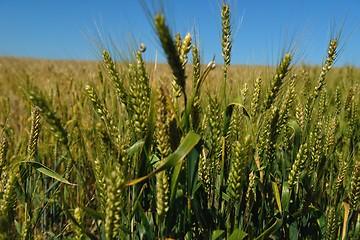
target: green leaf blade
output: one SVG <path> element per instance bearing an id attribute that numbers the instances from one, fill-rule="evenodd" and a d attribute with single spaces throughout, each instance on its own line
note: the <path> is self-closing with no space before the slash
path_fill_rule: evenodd
<path id="1" fill-rule="evenodd" d="M 23 161 L 20 163 L 23 163 L 29 165 L 34 168 L 38 171 L 45 175 L 58 181 L 66 184 L 76 186 L 76 184 L 71 183 L 59 174 L 42 164 L 37 162 L 29 161 Z"/>

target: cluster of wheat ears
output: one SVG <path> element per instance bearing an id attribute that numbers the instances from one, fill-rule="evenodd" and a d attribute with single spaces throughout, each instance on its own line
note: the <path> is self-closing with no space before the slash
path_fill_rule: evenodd
<path id="1" fill-rule="evenodd" d="M 317 73 L 305 68 L 295 70 L 293 63 L 294 53 L 290 52 L 283 55 L 271 78 L 265 79 L 260 75 L 242 86 L 233 84 L 240 91 L 232 100 L 228 94 L 232 44 L 230 8 L 226 2 L 221 7 L 223 64 L 217 67 L 213 60 L 207 65 L 200 64 L 199 44 L 190 33 L 182 38 L 179 33 L 173 36 L 162 13 L 154 15 L 154 26 L 171 71 L 170 80 L 161 78 L 147 67 L 143 59 L 144 45 L 134 53 L 133 61 L 126 63 L 116 63 L 106 49 L 102 53 L 103 60 L 96 78 L 72 93 L 71 103 L 55 96 L 61 93 L 58 86 L 50 96 L 36 86 L 28 75 L 21 88 L 31 113 L 31 120 L 23 124 L 29 127 L 24 138 L 17 138 L 12 130 L 10 111 L 6 101 L 2 101 L 0 147 L 0 239 L 90 239 L 340 239 L 360 239 L 360 168 L 359 145 L 360 136 L 359 91 L 359 78 L 349 66 L 346 71 L 345 84 L 334 83 L 327 89 L 327 77 L 337 57 L 339 36 L 330 39 L 326 59 Z M 216 67 L 221 68 L 221 91 L 211 88 L 204 92 L 204 86 Z M 190 53 L 192 62 L 188 63 Z"/>

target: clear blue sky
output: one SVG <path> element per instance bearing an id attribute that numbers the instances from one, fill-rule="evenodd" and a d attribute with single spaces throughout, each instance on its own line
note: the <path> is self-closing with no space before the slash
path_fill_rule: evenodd
<path id="1" fill-rule="evenodd" d="M 109 43 L 109 35 L 122 52 L 125 51 L 127 41 L 146 42 L 148 50 L 145 56 L 147 60 L 154 60 L 156 51 L 159 47 L 149 18 L 140 2 L 136 0 L 97 0 L 64 0 L 60 1 L 40 0 L 33 1 L 7 0 L 0 0 L 0 55 L 10 55 L 14 56 L 59 59 L 97 59 L 100 51 L 94 47 L 99 39 L 96 29 L 99 28 L 105 42 Z M 275 64 L 282 50 L 291 43 L 297 50 L 297 62 L 305 61 L 310 64 L 320 64 L 324 57 L 328 41 L 331 33 L 336 33 L 344 21 L 342 40 L 342 52 L 338 60 L 337 65 L 350 64 L 360 66 L 360 0 L 237 0 L 232 2 L 232 19 L 234 26 L 234 40 L 232 56 L 232 62 L 242 64 Z M 178 30 L 183 36 L 188 31 L 192 32 L 195 23 L 203 52 L 203 62 L 209 62 L 215 53 L 217 62 L 221 62 L 220 26 L 220 6 L 221 0 L 163 0 L 169 23 L 174 33 Z M 158 5 L 155 0 L 145 1 L 151 6 Z M 160 50 L 159 61 L 163 61 L 164 57 Z"/>

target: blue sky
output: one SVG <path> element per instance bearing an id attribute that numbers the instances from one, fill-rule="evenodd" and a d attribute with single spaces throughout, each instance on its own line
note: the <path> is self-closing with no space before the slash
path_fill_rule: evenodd
<path id="1" fill-rule="evenodd" d="M 113 41 L 120 52 L 125 53 L 128 45 L 135 42 L 145 42 L 148 50 L 144 56 L 149 61 L 155 60 L 156 52 L 159 52 L 158 60 L 163 61 L 164 57 L 160 49 L 148 15 L 140 1 L 134 0 L 97 0 L 65 0 L 61 1 L 39 0 L 34 1 L 6 0 L 0 0 L 0 55 L 58 59 L 98 59 L 99 50 L 97 44 L 101 38 L 107 47 Z M 276 64 L 282 51 L 292 47 L 297 48 L 296 57 L 297 63 L 322 64 L 326 51 L 326 46 L 331 35 L 336 33 L 344 22 L 341 46 L 341 53 L 336 65 L 350 64 L 360 66 L 360 19 L 358 15 L 360 11 L 360 0 L 237 0 L 230 2 L 232 6 L 232 16 L 234 39 L 232 58 L 232 64 Z M 162 0 L 168 22 L 173 32 L 180 32 L 183 37 L 188 32 L 193 32 L 195 25 L 203 55 L 203 62 L 207 63 L 215 53 L 217 63 L 222 62 L 220 36 L 220 8 L 221 0 Z M 150 8 L 155 4 L 159 10 L 159 5 L 157 1 L 153 0 L 148 1 L 144 0 Z"/>

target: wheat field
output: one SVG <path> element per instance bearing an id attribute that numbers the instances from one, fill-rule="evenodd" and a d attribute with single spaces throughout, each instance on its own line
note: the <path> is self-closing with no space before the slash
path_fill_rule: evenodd
<path id="1" fill-rule="evenodd" d="M 360 160 L 359 151 L 360 129 L 359 97 L 360 70 L 351 66 L 335 67 L 341 36 L 330 38 L 322 67 L 294 64 L 295 52 L 284 53 L 276 66 L 237 66 L 231 64 L 232 44 L 231 8 L 224 2 L 221 9 L 222 29 L 222 59 L 205 63 L 200 62 L 200 48 L 190 33 L 184 36 L 171 33 L 163 13 L 153 15 L 154 28 L 168 63 L 144 63 L 144 45 L 134 52 L 130 62 L 117 62 L 107 49 L 101 49 L 102 61 L 78 61 L 25 59 L 6 57 L 0 57 L 0 239 L 360 239 Z"/>

